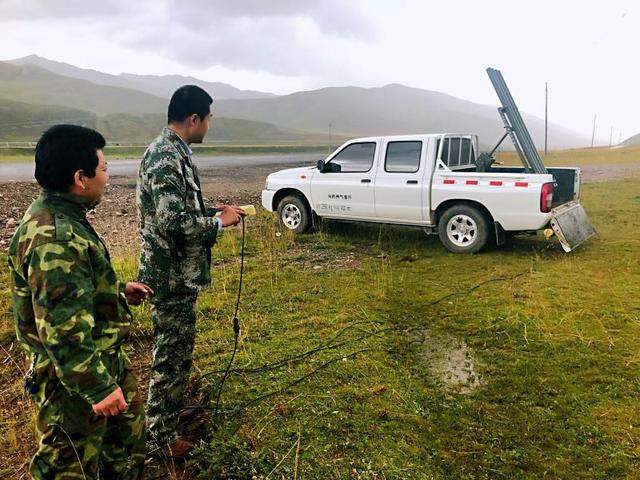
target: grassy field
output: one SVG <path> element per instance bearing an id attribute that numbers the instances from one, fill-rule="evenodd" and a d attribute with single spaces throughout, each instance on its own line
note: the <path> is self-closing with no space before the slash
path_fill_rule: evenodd
<path id="1" fill-rule="evenodd" d="M 195 154 L 201 156 L 234 155 L 278 154 L 311 152 L 329 152 L 331 148 L 327 145 L 317 144 L 286 144 L 256 145 L 225 144 L 202 146 L 194 146 L 193 150 Z M 33 148 L 12 148 L 0 147 L 0 163 L 25 162 L 32 162 L 34 157 L 34 152 Z M 139 146 L 133 147 L 125 146 L 121 147 L 117 146 L 107 146 L 105 149 L 105 154 L 109 160 L 128 158 L 141 158 L 146 148 L 145 146 Z"/>
<path id="2" fill-rule="evenodd" d="M 183 478 L 390 479 L 589 479 L 638 478 L 640 465 L 640 263 L 637 219 L 640 214 L 640 178 L 588 184 L 583 188 L 583 203 L 600 236 L 566 256 L 556 243 L 537 237 L 517 238 L 511 244 L 472 257 L 446 253 L 436 237 L 427 237 L 417 230 L 374 226 L 325 224 L 319 233 L 295 237 L 279 230 L 273 218 L 265 213 L 248 221 L 245 284 L 240 314 L 241 338 L 233 372 L 224 388 L 220 419 L 210 418 L 199 432 L 200 445 Z M 209 406 L 233 347 L 231 323 L 238 278 L 239 235 L 229 230 L 214 251 L 214 289 L 202 295 L 198 308 L 198 337 L 189 403 Z M 13 462 L 0 468 L 0 477 L 16 478 L 16 458 L 25 461 L 32 452 L 32 411 L 21 389 L 17 371 L 20 359 L 12 332 L 8 280 L 4 268 L 0 277 L 0 339 L 4 390 L 0 428 L 0 451 Z M 148 362 L 150 327 L 148 308 L 139 309 L 132 341 L 132 355 Z M 135 275 L 135 257 L 115 259 L 119 272 L 128 279 Z"/>
<path id="3" fill-rule="evenodd" d="M 640 147 L 612 148 L 603 147 L 565 150 L 549 151 L 546 157 L 541 153 L 544 164 L 548 166 L 575 166 L 636 164 L 640 163 Z M 522 165 L 515 152 L 500 152 L 497 156 L 498 161 L 511 165 Z"/>

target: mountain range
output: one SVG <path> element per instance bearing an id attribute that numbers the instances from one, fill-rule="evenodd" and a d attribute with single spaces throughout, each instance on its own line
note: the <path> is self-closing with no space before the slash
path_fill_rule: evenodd
<path id="1" fill-rule="evenodd" d="M 620 146 L 640 146 L 640 133 L 635 135 L 628 138 L 621 143 Z"/>
<path id="2" fill-rule="evenodd" d="M 249 143 L 287 138 L 292 141 L 336 137 L 442 132 L 478 133 L 483 147 L 490 146 L 501 137 L 504 131 L 495 106 L 478 104 L 442 93 L 393 84 L 375 88 L 347 87 L 332 87 L 277 96 L 272 93 L 239 89 L 221 82 L 206 82 L 190 77 L 175 75 L 158 76 L 125 74 L 115 75 L 81 68 L 32 55 L 0 64 L 0 99 L 21 103 L 10 105 L 8 109 L 16 109 L 17 117 L 43 121 L 25 105 L 37 105 L 47 119 L 56 112 L 70 121 L 75 117 L 84 118 L 92 114 L 96 116 L 96 125 L 109 125 L 107 134 L 144 141 L 149 139 L 148 135 L 163 123 L 168 98 L 177 86 L 187 83 L 199 84 L 214 96 L 215 126 L 222 118 L 235 120 L 235 132 L 244 137 L 225 140 Z M 549 124 L 549 143 L 552 149 L 587 145 L 588 139 L 563 127 Z M 538 117 L 522 114 L 537 145 L 543 144 L 544 124 Z M 0 140 L 8 137 L 2 124 L 13 122 L 5 116 L 0 122 Z M 208 137 L 209 141 L 219 140 L 215 135 Z"/>
<path id="3" fill-rule="evenodd" d="M 137 90 L 164 98 L 169 98 L 178 87 L 188 84 L 198 85 L 212 94 L 216 100 L 223 99 L 268 98 L 276 96 L 271 93 L 247 90 L 241 90 L 229 84 L 218 82 L 207 82 L 190 76 L 172 75 L 155 76 L 151 75 L 139 75 L 124 73 L 113 75 L 94 70 L 80 68 L 66 63 L 54 61 L 34 55 L 30 55 L 25 57 L 8 61 L 12 65 L 23 66 L 27 65 L 39 67 L 55 74 L 91 82 L 95 84 Z"/>

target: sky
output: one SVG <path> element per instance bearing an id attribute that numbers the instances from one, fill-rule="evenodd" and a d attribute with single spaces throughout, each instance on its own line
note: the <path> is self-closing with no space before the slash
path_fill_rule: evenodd
<path id="1" fill-rule="evenodd" d="M 470 0 L 429 1 L 425 0 L 103 0 L 0 0 L 1 61 L 32 54 L 110 73 L 179 74 L 232 84 L 238 88 L 266 91 L 282 94 L 331 86 L 375 87 L 395 83 L 442 92 L 480 103 L 497 105 L 497 99 L 484 70 L 489 66 L 500 68 L 521 110 L 544 118 L 545 81 L 549 89 L 549 120 L 590 137 L 595 117 L 597 143 L 615 142 L 640 132 L 640 67 L 637 58 L 640 35 L 640 3 L 636 0 L 538 0 L 534 1 Z"/>

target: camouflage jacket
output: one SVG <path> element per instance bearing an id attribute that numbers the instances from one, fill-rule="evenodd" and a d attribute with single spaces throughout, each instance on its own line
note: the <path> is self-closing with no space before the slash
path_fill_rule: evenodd
<path id="1" fill-rule="evenodd" d="M 219 222 L 207 213 L 203 200 L 197 168 L 192 161 L 189 149 L 175 132 L 166 127 L 150 145 L 145 153 L 140 166 L 137 184 L 137 203 L 142 241 L 139 266 L 139 280 L 154 288 L 156 299 L 170 294 L 195 292 L 209 286 L 211 281 L 210 266 L 210 249 L 216 241 Z"/>
<path id="2" fill-rule="evenodd" d="M 78 394 L 90 404 L 99 402 L 116 389 L 119 378 L 129 363 L 125 353 L 119 348 L 127 336 L 132 319 L 123 291 L 123 284 L 118 282 L 106 247 L 85 216 L 88 206 L 77 196 L 44 191 L 28 208 L 10 243 L 9 258 L 15 325 L 18 339 L 29 353 L 37 377 L 44 380 L 56 377 L 70 391 Z"/>

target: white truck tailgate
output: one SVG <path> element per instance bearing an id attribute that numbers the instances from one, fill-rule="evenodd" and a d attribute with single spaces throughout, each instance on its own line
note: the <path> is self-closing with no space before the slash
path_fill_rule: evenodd
<path id="1" fill-rule="evenodd" d="M 570 252 L 596 234 L 596 232 L 589 220 L 583 207 L 576 201 L 572 201 L 556 208 L 551 211 L 552 215 L 550 225 L 560 242 L 565 252 Z"/>

